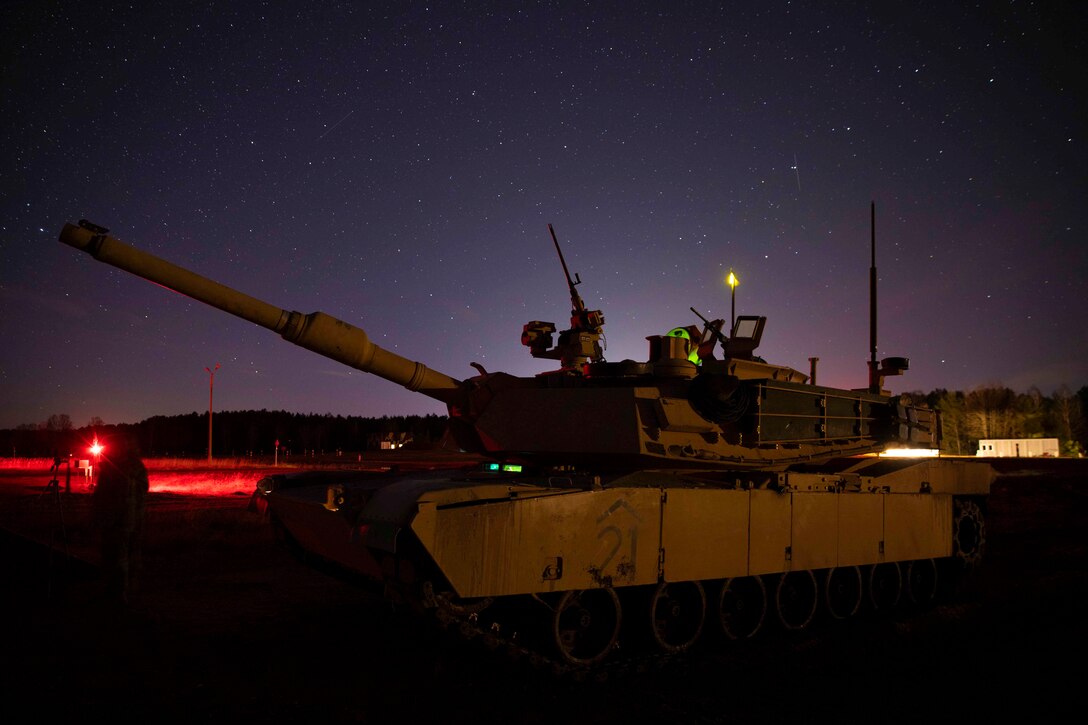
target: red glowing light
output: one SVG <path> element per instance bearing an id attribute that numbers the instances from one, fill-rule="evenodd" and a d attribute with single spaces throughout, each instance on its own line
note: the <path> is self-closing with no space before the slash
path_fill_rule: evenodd
<path id="1" fill-rule="evenodd" d="M 96 437 L 89 448 L 90 453 L 95 456 L 98 456 L 102 451 L 104 447 L 99 443 Z"/>

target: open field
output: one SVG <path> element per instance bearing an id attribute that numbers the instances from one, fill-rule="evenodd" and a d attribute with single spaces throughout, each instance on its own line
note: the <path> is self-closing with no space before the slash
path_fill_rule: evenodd
<path id="1" fill-rule="evenodd" d="M 900 610 L 882 619 L 870 616 L 834 625 L 824 622 L 797 636 L 772 632 L 747 646 L 706 649 L 669 668 L 597 684 L 561 683 L 456 640 L 383 603 L 378 593 L 307 567 L 272 542 L 264 520 L 247 510 L 250 491 L 264 469 L 169 471 L 152 463 L 147 539 L 140 591 L 132 611 L 120 617 L 101 604 L 86 486 L 74 478 L 71 494 L 43 492 L 49 469 L 0 470 L 0 522 L 4 579 L 5 652 L 0 676 L 6 695 L 0 702 L 0 721 L 15 723 L 78 718 L 166 722 L 281 721 L 334 722 L 478 722 L 583 723 L 642 722 L 750 723 L 787 721 L 899 722 L 1028 718 L 1045 721 L 1080 709 L 1078 698 L 1084 667 L 1079 662 L 1088 639 L 1083 606 L 1088 594 L 1088 461 L 1001 460 L 989 507 L 987 561 L 955 598 L 926 611 Z M 55 545 L 51 549 L 25 541 L 26 536 Z"/>

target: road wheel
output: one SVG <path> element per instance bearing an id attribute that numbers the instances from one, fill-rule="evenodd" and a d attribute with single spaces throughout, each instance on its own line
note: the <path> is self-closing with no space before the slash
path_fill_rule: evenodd
<path id="1" fill-rule="evenodd" d="M 652 597 L 650 606 L 651 629 L 655 643 L 664 652 L 675 653 L 687 650 L 696 642 L 703 629 L 706 612 L 706 597 L 703 587 L 697 582 L 660 583 Z"/>
<path id="2" fill-rule="evenodd" d="M 781 573 L 776 590 L 776 607 L 779 619 L 787 630 L 801 630 L 808 626 L 815 614 L 818 602 L 818 588 L 815 576 L 811 570 Z"/>
<path id="3" fill-rule="evenodd" d="M 721 629 L 728 639 L 750 639 L 759 632 L 764 622 L 768 605 L 768 596 L 763 580 L 757 576 L 727 578 L 723 581 L 718 602 L 718 610 Z"/>
<path id="4" fill-rule="evenodd" d="M 903 587 L 902 572 L 898 562 L 875 563 L 869 568 L 868 583 L 868 589 L 869 601 L 875 611 L 884 611 L 894 608 L 899 602 Z"/>
<path id="5" fill-rule="evenodd" d="M 931 559 L 911 561 L 908 565 L 906 579 L 907 596 L 910 602 L 918 606 L 927 606 L 935 602 L 938 586 L 938 573 L 935 560 Z"/>
<path id="6" fill-rule="evenodd" d="M 576 665 L 590 665 L 604 660 L 616 645 L 621 623 L 621 608 L 618 596 L 612 588 L 570 591 L 563 594 L 553 612 L 551 626 L 552 641 L 559 656 L 566 663 Z"/>
<path id="7" fill-rule="evenodd" d="M 825 605 L 828 612 L 835 619 L 848 619 L 856 614 L 862 601 L 863 583 L 861 572 L 856 565 L 846 567 L 835 567 L 828 570 L 825 582 Z"/>

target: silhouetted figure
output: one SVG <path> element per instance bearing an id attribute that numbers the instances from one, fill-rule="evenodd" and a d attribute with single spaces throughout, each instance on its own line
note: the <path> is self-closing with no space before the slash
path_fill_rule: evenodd
<path id="1" fill-rule="evenodd" d="M 107 599 L 116 604 L 123 606 L 127 604 L 139 570 L 148 486 L 147 471 L 139 456 L 138 446 L 135 440 L 127 437 L 115 440 L 102 457 L 100 472 L 93 494 L 95 519 L 101 536 L 101 552 L 104 588 Z"/>

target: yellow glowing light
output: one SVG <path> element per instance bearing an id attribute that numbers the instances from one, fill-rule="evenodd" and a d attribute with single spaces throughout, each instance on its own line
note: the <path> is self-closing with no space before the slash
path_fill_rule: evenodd
<path id="1" fill-rule="evenodd" d="M 739 282 L 738 278 L 734 274 L 733 270 L 730 270 L 728 276 L 726 280 L 727 284 L 733 289 L 736 287 Z"/>
<path id="2" fill-rule="evenodd" d="M 939 449 L 898 448 L 894 448 L 885 450 L 878 455 L 881 457 L 899 457 L 912 458 L 935 457 L 939 456 Z"/>

